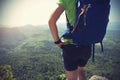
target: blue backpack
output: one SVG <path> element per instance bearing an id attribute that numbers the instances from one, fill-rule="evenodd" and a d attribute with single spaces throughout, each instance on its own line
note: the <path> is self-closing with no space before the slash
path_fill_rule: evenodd
<path id="1" fill-rule="evenodd" d="M 109 20 L 110 6 L 110 0 L 77 0 L 76 3 L 76 20 L 74 26 L 72 26 L 69 24 L 69 20 L 67 18 L 67 32 L 61 37 L 72 39 L 75 44 L 80 45 L 87 45 L 92 44 L 93 46 L 93 56 L 92 60 L 94 63 L 94 55 L 95 43 L 101 43 L 101 49 L 103 52 L 103 46 L 102 42 L 104 37 L 106 33 L 107 25 Z"/>

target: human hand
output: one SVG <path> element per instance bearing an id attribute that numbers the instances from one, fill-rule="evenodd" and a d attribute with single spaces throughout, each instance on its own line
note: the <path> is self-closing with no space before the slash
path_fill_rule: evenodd
<path id="1" fill-rule="evenodd" d="M 60 42 L 62 43 L 56 44 L 59 48 L 62 48 L 63 45 L 67 45 L 69 43 L 65 42 Z"/>

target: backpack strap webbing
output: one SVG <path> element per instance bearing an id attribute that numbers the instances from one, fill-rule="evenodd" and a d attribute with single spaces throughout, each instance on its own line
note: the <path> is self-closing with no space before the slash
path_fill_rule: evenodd
<path id="1" fill-rule="evenodd" d="M 95 61 L 94 56 L 95 58 L 95 43 L 93 43 L 92 46 L 92 60 L 93 64 Z M 101 41 L 100 43 L 102 53 L 104 51 L 103 46 L 103 42 Z"/>
<path id="2" fill-rule="evenodd" d="M 100 42 L 101 48 L 102 53 L 104 51 L 103 46 L 103 42 L 102 41 Z"/>
<path id="3" fill-rule="evenodd" d="M 93 43 L 92 46 L 92 61 L 94 64 L 94 59 L 95 47 L 95 43 Z"/>

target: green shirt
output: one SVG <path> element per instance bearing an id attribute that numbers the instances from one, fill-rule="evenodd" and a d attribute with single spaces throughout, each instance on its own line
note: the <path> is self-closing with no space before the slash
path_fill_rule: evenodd
<path id="1" fill-rule="evenodd" d="M 71 26 L 73 26 L 75 22 L 75 19 L 76 15 L 75 17 L 76 13 L 76 8 L 75 3 L 76 5 L 76 0 L 59 0 L 58 4 L 63 7 L 65 8 L 65 12 L 69 22 Z M 72 39 L 62 38 L 62 42 L 66 42 L 70 44 L 74 44 Z"/>
<path id="2" fill-rule="evenodd" d="M 67 16 L 69 22 L 71 26 L 73 26 L 75 21 L 76 9 L 75 5 L 76 1 L 77 0 L 59 0 L 58 4 L 64 7 L 65 8 L 65 12 Z"/>

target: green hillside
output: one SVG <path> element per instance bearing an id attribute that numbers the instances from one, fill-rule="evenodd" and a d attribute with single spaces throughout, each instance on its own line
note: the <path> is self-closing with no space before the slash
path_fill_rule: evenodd
<path id="1" fill-rule="evenodd" d="M 64 70 L 62 61 L 61 50 L 53 43 L 51 34 L 47 25 L 37 26 L 27 25 L 22 27 L 8 28 L 0 28 L 0 65 L 4 65 L 6 64 L 11 65 L 11 69 L 12 67 L 14 77 L 18 80 L 64 80 Z M 99 45 L 96 45 L 95 58 L 95 63 L 92 63 L 91 58 L 89 61 L 86 68 L 86 74 L 88 78 L 95 74 L 95 75 L 99 75 L 104 76 L 110 79 L 111 80 L 120 80 L 120 75 L 119 77 L 120 70 L 119 72 L 120 64 L 120 35 L 120 29 L 114 29 L 114 30 L 110 28 L 108 30 L 104 40 L 104 51 L 102 54 L 100 50 L 101 49 Z M 62 35 L 62 33 L 64 30 L 64 25 L 59 25 L 59 30 L 60 34 L 58 35 Z"/>

